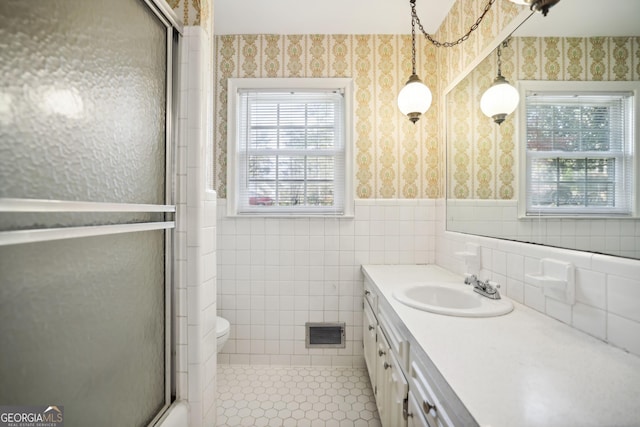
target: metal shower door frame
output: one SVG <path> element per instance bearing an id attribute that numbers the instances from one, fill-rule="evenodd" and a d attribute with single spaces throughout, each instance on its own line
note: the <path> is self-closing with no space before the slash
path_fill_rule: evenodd
<path id="1" fill-rule="evenodd" d="M 173 351 L 175 341 L 173 325 L 174 314 L 173 301 L 175 276 L 174 265 L 175 241 L 174 237 L 176 208 L 176 141 L 178 137 L 177 129 L 178 93 L 181 36 L 183 32 L 182 24 L 178 21 L 175 14 L 165 0 L 137 0 L 145 4 L 154 15 L 166 28 L 166 80 L 165 94 L 166 98 L 165 123 L 165 204 L 105 203 L 99 202 L 11 198 L 0 198 L 0 213 L 76 213 L 81 212 L 104 213 L 164 213 L 164 221 L 91 226 L 86 226 L 0 231 L 0 246 L 4 246 L 76 238 L 156 230 L 165 230 L 164 252 L 165 260 L 164 284 L 165 300 L 164 326 L 165 352 L 165 382 L 164 405 L 148 425 L 153 425 L 159 420 L 175 398 L 175 366 Z"/>

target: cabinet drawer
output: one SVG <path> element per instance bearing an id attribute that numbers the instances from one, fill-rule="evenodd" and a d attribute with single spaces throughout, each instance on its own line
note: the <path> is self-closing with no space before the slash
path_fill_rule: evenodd
<path id="1" fill-rule="evenodd" d="M 408 369 L 409 357 L 409 342 L 400 333 L 390 320 L 392 317 L 386 314 L 381 305 L 378 312 L 378 322 L 381 326 L 385 334 L 391 348 L 394 351 L 402 370 L 405 371 Z"/>
<path id="2" fill-rule="evenodd" d="M 416 361 L 411 361 L 410 370 L 410 388 L 414 396 L 417 401 L 418 411 L 426 420 L 429 426 L 436 427 L 453 427 L 453 424 L 444 409 L 428 380 L 429 376 L 425 372 L 423 367 L 416 363 Z"/>
<path id="3" fill-rule="evenodd" d="M 422 410 L 418 401 L 411 390 L 408 394 L 408 400 L 407 415 L 408 427 L 432 427 L 428 422 L 423 414 Z"/>
<path id="4" fill-rule="evenodd" d="M 368 303 L 364 303 L 364 318 L 363 320 L 365 324 L 365 327 L 369 330 L 375 330 L 375 329 L 377 325 L 377 320 L 372 309 Z"/>
<path id="5" fill-rule="evenodd" d="M 365 278 L 364 283 L 364 299 L 368 302 L 374 313 L 378 312 L 377 311 L 377 295 L 374 291 L 374 287 L 369 280 Z"/>

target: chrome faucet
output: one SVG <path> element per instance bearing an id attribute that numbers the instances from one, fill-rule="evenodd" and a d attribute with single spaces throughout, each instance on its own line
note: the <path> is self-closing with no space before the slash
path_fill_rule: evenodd
<path id="1" fill-rule="evenodd" d="M 490 280 L 482 281 L 478 279 L 476 275 L 466 275 L 464 281 L 465 284 L 473 286 L 474 291 L 488 298 L 496 300 L 501 298 L 498 289 L 500 285 Z"/>

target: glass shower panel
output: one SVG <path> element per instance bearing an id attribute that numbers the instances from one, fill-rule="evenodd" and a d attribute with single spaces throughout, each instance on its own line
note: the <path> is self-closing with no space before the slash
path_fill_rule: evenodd
<path id="1" fill-rule="evenodd" d="M 164 299 L 164 230 L 115 235 L 0 247 L 0 338 L 2 345 L 0 356 L 0 403 L 4 405 L 64 405 L 65 426 L 145 426 L 164 405 L 165 382 Z"/>
<path id="2" fill-rule="evenodd" d="M 167 71 L 166 28 L 142 0 L 51 0 L 43 1 L 1 0 L 0 9 L 0 132 L 0 197 L 159 204 L 164 203 L 166 76 Z"/>
<path id="3" fill-rule="evenodd" d="M 63 405 L 66 426 L 146 426 L 170 403 L 167 304 L 171 277 L 173 211 L 172 194 L 164 194 L 173 183 L 172 144 L 167 139 L 167 92 L 172 83 L 166 79 L 175 54 L 168 47 L 168 34 L 176 34 L 170 23 L 156 15 L 152 0 L 0 0 L 0 201 L 0 405 Z M 28 199 L 71 200 L 79 203 L 45 203 Z M 35 235 L 57 240 L 28 243 Z"/>

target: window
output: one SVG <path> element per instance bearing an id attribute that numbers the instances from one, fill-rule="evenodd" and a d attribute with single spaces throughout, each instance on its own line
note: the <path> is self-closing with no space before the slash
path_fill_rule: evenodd
<path id="1" fill-rule="evenodd" d="M 520 82 L 522 104 L 520 120 L 524 156 L 522 168 L 525 172 L 523 192 L 526 203 L 523 208 L 525 215 L 614 215 L 631 216 L 635 213 L 637 172 L 635 155 L 637 140 L 635 126 L 637 96 L 635 90 L 639 84 L 632 82 L 526 82 Z"/>
<path id="2" fill-rule="evenodd" d="M 351 162 L 350 137 L 351 79 L 275 79 L 229 79 L 228 186 L 228 215 L 352 215 Z"/>

